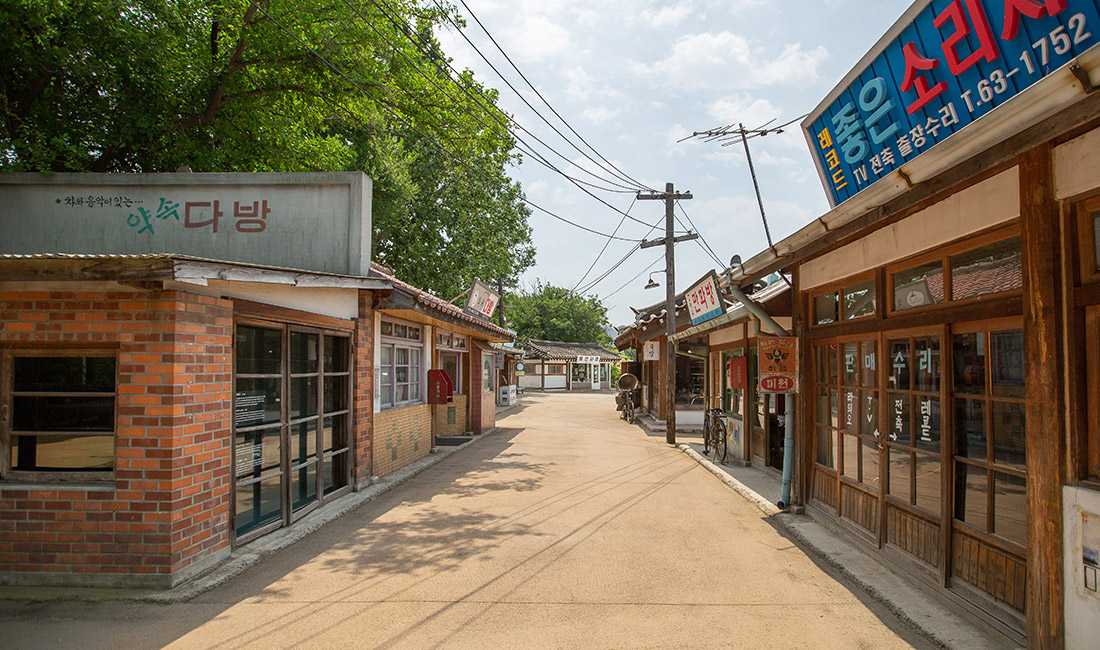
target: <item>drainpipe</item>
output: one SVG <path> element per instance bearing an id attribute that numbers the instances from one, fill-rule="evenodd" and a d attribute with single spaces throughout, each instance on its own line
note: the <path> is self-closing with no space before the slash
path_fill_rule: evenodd
<path id="1" fill-rule="evenodd" d="M 791 491 L 793 466 L 794 431 L 795 427 L 794 414 L 794 400 L 788 397 L 785 401 L 785 430 L 781 496 L 777 504 L 780 509 L 785 510 L 791 505 Z M 775 334 L 782 337 L 791 335 L 783 328 L 756 303 L 749 298 L 731 281 L 728 291 L 740 302 L 757 318 Z"/>

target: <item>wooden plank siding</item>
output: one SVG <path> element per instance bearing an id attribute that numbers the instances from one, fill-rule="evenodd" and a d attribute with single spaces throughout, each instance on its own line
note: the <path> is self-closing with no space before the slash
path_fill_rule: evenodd
<path id="1" fill-rule="evenodd" d="M 922 518 L 908 511 L 894 506 L 888 503 L 886 508 L 887 514 L 886 541 L 932 567 L 939 567 L 942 559 L 940 536 L 940 526 L 936 523 Z"/>
<path id="2" fill-rule="evenodd" d="M 956 527 L 952 552 L 953 577 L 962 580 L 992 597 L 995 601 L 1001 603 L 1022 614 L 1027 606 L 1027 570 L 1024 558 L 997 548 L 974 536 L 970 535 Z"/>

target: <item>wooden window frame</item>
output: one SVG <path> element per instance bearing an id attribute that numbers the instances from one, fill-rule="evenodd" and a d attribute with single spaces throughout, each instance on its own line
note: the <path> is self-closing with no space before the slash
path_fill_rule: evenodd
<path id="1" fill-rule="evenodd" d="M 886 317 L 912 314 L 938 310 L 985 301 L 1002 299 L 1011 296 L 1022 295 L 1022 288 L 980 295 L 958 300 L 952 297 L 953 291 L 950 258 L 992 244 L 1009 239 L 1022 236 L 1019 220 L 1015 219 L 1012 223 L 940 247 L 933 251 L 924 253 L 885 265 L 884 294 L 889 300 L 883 302 Z M 894 305 L 894 275 L 902 271 L 937 261 L 940 263 L 940 267 L 943 274 L 943 302 L 905 309 L 897 309 Z"/>
<path id="2" fill-rule="evenodd" d="M 555 364 L 547 363 L 543 366 L 545 370 L 544 375 L 565 375 L 566 371 L 565 369 L 567 364 Z M 554 371 L 553 368 L 558 368 L 560 371 Z"/>
<path id="3" fill-rule="evenodd" d="M 0 387 L 4 398 L 0 405 L 0 482 L 43 484 L 114 484 L 117 466 L 117 445 L 119 378 L 118 350 L 114 348 L 94 347 L 37 347 L 32 346 L 0 349 Z M 35 357 L 114 358 L 115 362 L 114 390 L 109 394 L 114 400 L 113 426 L 111 432 L 35 432 L 21 435 L 69 435 L 73 437 L 100 436 L 111 436 L 115 444 L 115 457 L 110 471 L 35 471 L 13 470 L 11 464 L 11 440 L 15 433 L 11 430 L 14 423 L 14 359 L 18 357 L 22 358 Z M 58 395 L 98 396 L 105 397 L 109 393 L 80 393 L 58 392 Z"/>
<path id="4" fill-rule="evenodd" d="M 393 350 L 391 357 L 394 397 L 393 402 L 386 402 L 384 396 L 379 395 L 379 404 L 381 410 L 406 407 L 425 403 L 427 398 L 423 372 L 426 363 L 429 363 L 427 346 L 424 337 L 424 325 L 384 316 L 379 320 L 384 324 L 390 324 L 394 333 L 397 326 L 417 328 L 420 333 L 418 339 L 411 339 L 407 335 L 403 337 L 392 334 L 388 335 L 380 334 L 378 347 L 379 353 L 383 347 L 390 346 Z M 396 353 L 397 349 L 416 350 L 420 351 L 418 369 L 415 378 L 415 382 L 405 382 L 406 384 L 419 386 L 419 398 L 397 402 L 396 359 Z M 380 367 L 381 361 L 381 353 L 375 360 L 376 367 Z M 378 386 L 381 390 L 381 380 Z"/>
<path id="5" fill-rule="evenodd" d="M 878 274 L 876 268 L 818 287 L 806 292 L 808 299 L 807 313 L 811 316 L 807 320 L 812 329 L 836 327 L 855 322 L 859 322 L 880 317 L 882 312 L 881 303 L 881 284 L 878 279 Z M 844 291 L 869 282 L 873 284 L 875 292 L 875 308 L 871 313 L 851 318 L 846 317 L 844 306 Z M 838 320 L 827 323 L 818 323 L 816 318 L 815 305 L 816 298 L 832 293 L 836 297 Z"/>
<path id="6" fill-rule="evenodd" d="M 356 448 L 354 411 L 355 381 L 355 339 L 353 330 L 328 328 L 247 316 L 235 317 L 234 329 L 244 326 L 280 331 L 282 344 L 280 369 L 278 373 L 247 374 L 243 377 L 278 378 L 285 397 L 280 418 L 280 499 L 286 499 L 287 510 L 283 511 L 284 502 L 280 502 L 281 517 L 238 536 L 236 523 L 237 505 L 237 428 L 235 415 L 231 421 L 231 447 L 232 487 L 230 491 L 231 539 L 234 546 L 249 542 L 299 519 L 321 506 L 352 491 Z M 292 378 L 314 375 L 318 380 L 316 411 L 317 431 L 316 439 L 317 497 L 312 503 L 295 510 L 289 490 L 291 484 L 290 473 L 309 463 L 299 463 L 296 467 L 288 455 L 284 458 L 282 447 L 292 426 L 315 418 L 311 416 L 294 419 L 290 417 L 289 389 Z M 291 372 L 289 355 L 290 337 L 292 333 L 318 335 L 318 360 L 316 372 L 300 373 Z M 346 340 L 346 371 L 328 371 L 324 365 L 324 346 L 327 338 L 338 338 Z M 325 379 L 332 377 L 346 377 L 345 408 L 325 411 Z M 324 425 L 327 418 L 345 418 L 346 446 L 328 451 L 324 449 Z M 334 462 L 341 455 L 347 456 L 342 485 L 326 493 L 323 476 L 326 461 Z M 233 392 L 235 397 L 238 374 L 236 364 L 236 351 L 234 347 Z M 273 428 L 273 423 L 243 429 Z M 245 480 L 243 485 L 250 485 L 258 481 Z"/>

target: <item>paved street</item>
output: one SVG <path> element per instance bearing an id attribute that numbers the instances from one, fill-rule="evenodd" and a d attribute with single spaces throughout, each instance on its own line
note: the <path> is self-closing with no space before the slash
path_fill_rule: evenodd
<path id="1" fill-rule="evenodd" d="M 0 637 L 5 648 L 222 648 L 926 648 L 931 646 L 833 578 L 772 527 L 765 516 L 681 451 L 616 418 L 611 395 L 527 395 L 523 406 L 499 420 L 499 430 L 217 588 L 187 603 L 168 605 L 66 602 L 0 604 Z"/>

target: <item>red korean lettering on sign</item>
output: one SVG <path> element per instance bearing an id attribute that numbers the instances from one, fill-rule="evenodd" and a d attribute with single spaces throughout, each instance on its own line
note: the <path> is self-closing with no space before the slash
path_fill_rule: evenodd
<path id="1" fill-rule="evenodd" d="M 267 223 L 266 220 L 271 211 L 266 200 L 261 201 L 256 201 L 249 203 L 234 202 L 234 216 L 237 220 L 236 225 L 236 231 L 243 233 L 256 233 L 263 232 L 266 228 Z"/>
<path id="2" fill-rule="evenodd" d="M 1022 15 L 1033 19 L 1057 15 L 1068 8 L 1067 0 L 1044 0 L 1044 2 L 1038 2 L 1034 0 L 1004 0 L 1004 25 L 1001 37 L 1005 40 L 1011 40 L 1015 38 L 1018 32 Z"/>
<path id="3" fill-rule="evenodd" d="M 219 222 L 223 214 L 220 209 L 220 201 L 213 201 L 212 210 L 209 214 L 209 218 L 202 220 L 206 213 L 198 208 L 211 208 L 211 202 L 189 202 L 185 203 L 185 228 L 201 228 L 208 225 L 212 226 L 212 232 L 217 234 L 219 227 Z M 192 216 L 193 207 L 196 214 Z"/>
<path id="4" fill-rule="evenodd" d="M 988 62 L 993 62 L 1000 56 L 990 24 L 978 0 L 965 0 L 970 19 L 969 24 L 962 9 L 962 0 L 956 0 L 934 19 L 933 25 L 941 29 L 949 20 L 955 30 L 943 43 L 943 51 L 949 69 L 953 75 L 957 76 L 965 72 L 983 58 Z M 965 59 L 961 60 L 957 49 L 960 42 L 965 40 L 972 30 L 977 37 L 980 45 Z"/>
<path id="5" fill-rule="evenodd" d="M 922 109 L 925 105 L 948 88 L 946 82 L 940 82 L 931 87 L 926 76 L 918 73 L 922 71 L 931 71 L 939 65 L 939 61 L 925 57 L 917 49 L 915 43 L 911 42 L 903 46 L 906 73 L 900 88 L 903 93 L 915 88 L 917 93 L 917 100 L 907 106 L 907 113 L 912 114 Z"/>

